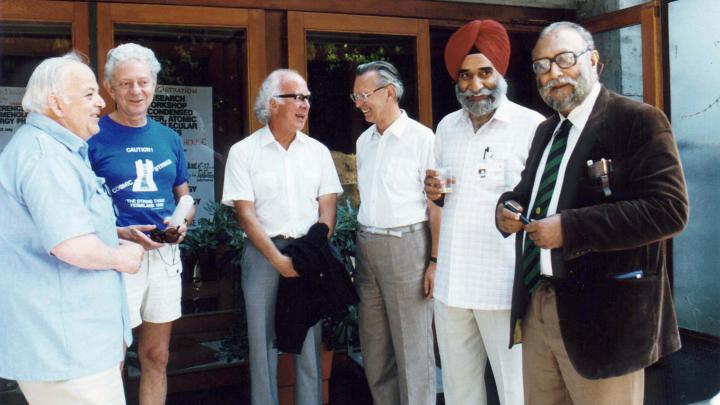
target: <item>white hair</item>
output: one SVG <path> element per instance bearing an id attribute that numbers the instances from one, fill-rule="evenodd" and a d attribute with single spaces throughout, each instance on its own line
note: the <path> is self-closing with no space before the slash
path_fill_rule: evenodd
<path id="1" fill-rule="evenodd" d="M 63 96 L 62 91 L 64 90 L 65 78 L 70 66 L 78 63 L 85 65 L 83 57 L 74 51 L 72 51 L 62 56 L 47 58 L 38 65 L 33 72 L 28 82 L 22 101 L 22 106 L 25 112 L 30 112 L 45 113 L 49 108 L 48 100 L 50 95 Z"/>
<path id="2" fill-rule="evenodd" d="M 288 76 L 295 76 L 303 80 L 301 75 L 297 71 L 290 69 L 277 69 L 270 73 L 262 83 L 255 101 L 254 110 L 256 117 L 262 124 L 267 125 L 270 120 L 271 114 L 269 102 L 272 97 L 278 94 L 281 82 Z"/>
<path id="3" fill-rule="evenodd" d="M 595 46 L 592 34 L 583 27 L 575 23 L 567 21 L 559 21 L 561 22 L 556 22 L 549 25 L 542 30 L 539 36 L 541 38 L 554 31 L 566 29 L 574 31 L 582 38 L 586 45 L 589 49 L 594 50 Z"/>
<path id="4" fill-rule="evenodd" d="M 377 83 L 378 86 L 386 86 L 391 85 L 395 87 L 395 98 L 398 103 L 404 94 L 404 87 L 399 72 L 395 66 L 388 62 L 384 61 L 373 61 L 357 66 L 356 71 L 356 76 L 360 76 L 371 71 L 376 71 L 379 79 Z"/>
<path id="5" fill-rule="evenodd" d="M 116 66 L 119 63 L 130 60 L 135 60 L 146 63 L 150 70 L 154 82 L 157 83 L 157 76 L 161 69 L 161 66 L 154 53 L 151 49 L 145 47 L 134 43 L 128 43 L 118 46 L 108 51 L 104 71 L 104 81 L 111 84 Z"/>

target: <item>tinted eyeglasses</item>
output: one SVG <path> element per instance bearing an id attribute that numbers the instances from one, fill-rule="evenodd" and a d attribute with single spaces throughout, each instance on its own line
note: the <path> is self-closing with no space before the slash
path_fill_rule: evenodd
<path id="1" fill-rule="evenodd" d="M 560 69 L 566 69 L 575 66 L 579 57 L 592 49 L 587 47 L 584 51 L 578 52 L 567 51 L 556 54 L 553 58 L 542 58 L 532 61 L 532 68 L 535 74 L 544 74 L 550 71 L 553 63 L 555 63 Z"/>
<path id="2" fill-rule="evenodd" d="M 307 101 L 309 104 L 311 101 L 311 94 L 304 94 L 295 93 L 291 94 L 285 94 L 275 95 L 272 97 L 281 98 L 288 98 L 293 99 L 298 102 L 302 102 Z"/>

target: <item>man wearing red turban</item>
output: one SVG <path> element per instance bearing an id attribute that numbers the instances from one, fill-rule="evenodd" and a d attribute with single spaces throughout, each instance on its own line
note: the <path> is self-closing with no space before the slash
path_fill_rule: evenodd
<path id="1" fill-rule="evenodd" d="M 446 116 L 439 124 L 435 139 L 435 155 L 438 167 L 450 168 L 456 180 L 452 193 L 444 194 L 437 266 L 435 271 L 427 273 L 425 281 L 427 294 L 434 296 L 435 322 L 442 364 L 443 385 L 446 404 L 486 404 L 484 373 L 488 357 L 492 367 L 501 404 L 523 404 L 522 356 L 520 348 L 508 349 L 507 343 L 513 282 L 514 244 L 496 232 L 494 225 L 495 204 L 503 189 L 514 186 L 519 180 L 536 127 L 544 119 L 540 114 L 509 101 L 506 96 L 507 84 L 503 76 L 507 72 L 510 50 L 509 38 L 502 25 L 492 20 L 476 20 L 465 25 L 452 35 L 445 48 L 445 61 L 448 72 L 455 81 L 456 96 L 462 108 Z M 426 180 L 426 192 L 433 201 L 441 198 L 435 171 L 429 171 Z"/>

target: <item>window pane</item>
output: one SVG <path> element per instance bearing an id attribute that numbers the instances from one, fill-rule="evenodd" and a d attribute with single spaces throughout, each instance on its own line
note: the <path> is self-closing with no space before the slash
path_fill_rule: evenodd
<path id="1" fill-rule="evenodd" d="M 612 12 L 649 2 L 648 0 L 586 0 L 577 2 L 577 15 L 579 20 L 585 19 Z"/>
<path id="2" fill-rule="evenodd" d="M 15 130 L 24 123 L 26 114 L 22 111 L 21 102 L 27 82 L 33 70 L 43 59 L 53 56 L 60 56 L 72 50 L 71 28 L 69 24 L 43 23 L 17 23 L 1 22 L 0 28 L 0 152 L 4 148 Z"/>
<path id="3" fill-rule="evenodd" d="M 118 25 L 115 29 L 115 44 L 134 42 L 152 49 L 163 66 L 158 78 L 159 87 L 154 102 L 149 111 L 151 116 L 178 131 L 183 139 L 191 177 L 189 183 L 191 193 L 198 202 L 197 219 L 210 217 L 205 209 L 207 202 L 215 201 L 221 192 L 224 169 L 222 159 L 231 145 L 247 133 L 248 125 L 246 118 L 246 51 L 246 35 L 243 29 L 214 29 L 162 26 L 156 27 L 141 25 Z"/>
<path id="4" fill-rule="evenodd" d="M 601 76 L 601 81 L 608 89 L 639 101 L 643 101 L 642 48 L 641 27 L 640 24 L 593 34 L 596 47 L 600 55 L 600 61 L 603 65 Z"/>
<path id="5" fill-rule="evenodd" d="M 720 8 L 715 0 L 682 0 L 669 3 L 669 45 L 672 124 L 679 146 L 689 192 L 691 212 L 688 228 L 674 240 L 674 275 L 675 299 L 680 327 L 720 336 L 720 307 L 717 303 L 720 280 L 717 270 L 720 259 L 720 238 L 717 231 L 720 226 L 720 218 L 717 213 L 720 196 L 720 172 L 717 165 L 720 149 L 716 130 L 720 121 L 720 84 L 717 80 L 717 56 L 720 34 Z"/>
<path id="6" fill-rule="evenodd" d="M 361 113 L 355 107 L 349 97 L 353 87 L 356 67 L 363 63 L 378 60 L 388 61 L 398 68 L 404 85 L 404 94 L 400 104 L 412 119 L 418 119 L 416 43 L 415 37 L 399 36 L 328 33 L 310 32 L 307 37 L 308 73 L 308 85 L 314 100 L 310 114 L 310 135 L 324 143 L 329 149 L 346 153 L 355 153 L 355 140 L 370 124 L 366 123 Z"/>

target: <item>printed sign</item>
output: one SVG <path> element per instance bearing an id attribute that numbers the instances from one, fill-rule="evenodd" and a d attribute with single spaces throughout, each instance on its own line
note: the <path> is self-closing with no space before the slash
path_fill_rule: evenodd
<path id="1" fill-rule="evenodd" d="M 25 87 L 0 87 L 0 153 L 10 140 L 13 134 L 19 127 L 25 123 L 27 113 L 23 111 L 21 103 L 25 91 Z"/>
<path id="2" fill-rule="evenodd" d="M 213 143 L 212 87 L 186 86 L 170 86 L 158 85 L 152 105 L 149 109 L 148 114 L 159 122 L 177 131 L 181 136 L 188 164 L 190 193 L 195 198 L 196 212 L 195 219 L 211 217 L 205 209 L 206 201 L 214 201 L 215 155 Z"/>

